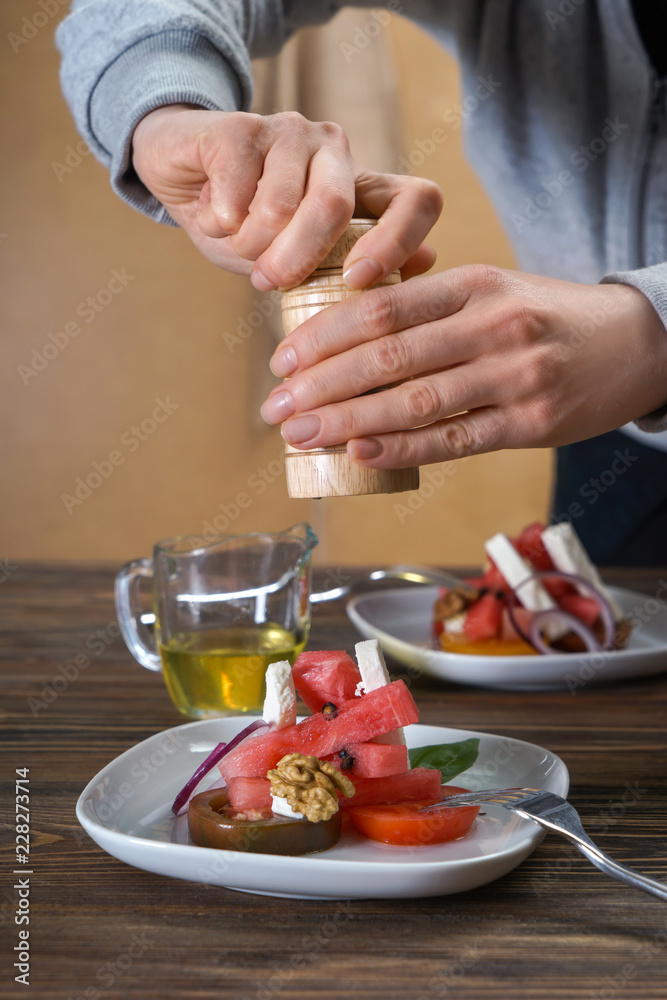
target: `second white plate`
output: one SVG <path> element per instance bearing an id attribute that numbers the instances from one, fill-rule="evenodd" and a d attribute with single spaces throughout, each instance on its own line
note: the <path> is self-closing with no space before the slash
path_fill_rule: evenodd
<path id="1" fill-rule="evenodd" d="M 404 665 L 443 680 L 495 689 L 540 690 L 568 689 L 574 692 L 592 683 L 622 679 L 667 671 L 667 604 L 642 594 L 614 587 L 609 588 L 624 613 L 631 615 L 636 623 L 626 649 L 604 653 L 568 654 L 524 656 L 487 656 L 447 653 L 436 647 L 432 635 L 432 609 L 438 594 L 437 588 L 415 586 L 364 594 L 349 601 L 347 607 L 348 616 L 364 637 L 377 639 L 385 652 Z"/>

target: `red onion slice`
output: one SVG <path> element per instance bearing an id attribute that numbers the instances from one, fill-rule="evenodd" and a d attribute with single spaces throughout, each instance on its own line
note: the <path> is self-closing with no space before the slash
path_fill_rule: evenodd
<path id="1" fill-rule="evenodd" d="M 528 644 L 532 644 L 529 636 L 520 625 L 515 615 L 514 610 L 518 601 L 517 595 L 510 588 L 507 606 L 508 614 L 513 627 L 521 639 Z"/>
<path id="2" fill-rule="evenodd" d="M 563 623 L 584 642 L 587 651 L 592 652 L 600 651 L 602 647 L 591 630 L 586 625 L 573 615 L 559 609 L 553 609 L 540 612 L 534 614 L 530 622 L 529 635 L 529 642 L 543 655 L 555 655 L 564 651 L 555 649 L 543 640 L 541 633 L 544 627 L 550 624 L 556 624 Z"/>
<path id="3" fill-rule="evenodd" d="M 257 719 L 247 726 L 227 743 L 219 743 L 199 766 L 177 795 L 171 808 L 173 813 L 178 816 L 182 815 L 186 810 L 194 794 L 199 783 L 212 768 L 247 737 L 259 729 L 267 728 L 268 724 L 262 719 Z"/>
<path id="4" fill-rule="evenodd" d="M 513 600 L 508 601 L 508 612 L 514 628 L 523 639 L 531 644 L 543 655 L 552 655 L 562 652 L 547 645 L 541 637 L 541 630 L 549 623 L 565 622 L 582 640 L 589 651 L 608 651 L 613 649 L 616 630 L 616 624 L 612 608 L 607 598 L 597 587 L 581 576 L 554 570 L 545 570 L 532 573 L 513 588 L 511 593 L 514 600 L 521 600 L 518 592 L 527 582 L 549 578 L 557 578 L 573 584 L 579 591 L 582 586 L 597 603 L 603 628 L 603 639 L 600 643 L 590 629 L 576 617 L 560 609 L 554 609 L 536 613 L 531 621 L 531 625 L 528 636 L 519 625 L 513 610 Z M 533 627 L 538 622 L 537 627 Z"/>

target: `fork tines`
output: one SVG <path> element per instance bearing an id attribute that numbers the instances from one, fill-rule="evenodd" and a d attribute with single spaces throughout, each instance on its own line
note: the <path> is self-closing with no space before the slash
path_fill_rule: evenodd
<path id="1" fill-rule="evenodd" d="M 501 789 L 465 792 L 444 797 L 441 801 L 432 805 L 425 807 L 419 811 L 424 813 L 433 812 L 443 808 L 477 805 L 482 802 L 501 805 L 519 805 L 527 802 L 536 796 L 542 794 L 539 789 L 529 788 L 520 788 L 516 789 Z"/>

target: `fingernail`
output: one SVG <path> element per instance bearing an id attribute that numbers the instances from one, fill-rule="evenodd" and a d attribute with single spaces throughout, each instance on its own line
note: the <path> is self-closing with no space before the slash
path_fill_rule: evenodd
<path id="1" fill-rule="evenodd" d="M 263 420 L 270 424 L 280 423 L 294 414 L 295 410 L 294 400 L 289 392 L 283 390 L 268 397 L 262 406 L 260 412 Z"/>
<path id="2" fill-rule="evenodd" d="M 379 440 L 372 438 L 360 439 L 353 442 L 350 449 L 352 453 L 351 456 L 354 459 L 360 459 L 364 460 L 373 459 L 379 457 L 382 451 L 382 446 Z"/>
<path id="3" fill-rule="evenodd" d="M 258 269 L 254 269 L 251 274 L 250 279 L 254 287 L 259 291 L 267 291 L 272 290 L 277 286 L 265 276 L 262 271 Z"/>
<path id="4" fill-rule="evenodd" d="M 298 360 L 294 350 L 290 345 L 277 350 L 270 362 L 270 368 L 273 374 L 279 377 L 287 377 L 294 373 L 298 366 Z"/>
<path id="5" fill-rule="evenodd" d="M 367 287 L 375 281 L 378 280 L 383 272 L 383 268 L 379 262 L 371 258 L 361 258 L 355 262 L 347 269 L 343 273 L 343 279 L 348 287 L 354 289 L 359 289 Z"/>
<path id="6" fill-rule="evenodd" d="M 300 416 L 288 421 L 281 429 L 281 433 L 284 439 L 291 444 L 301 444 L 314 438 L 319 434 L 321 427 L 321 422 L 320 418 L 314 415 Z"/>

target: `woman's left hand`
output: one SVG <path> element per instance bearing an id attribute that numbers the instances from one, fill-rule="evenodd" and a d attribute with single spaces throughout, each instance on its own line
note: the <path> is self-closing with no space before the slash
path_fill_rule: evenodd
<path id="1" fill-rule="evenodd" d="M 275 374 L 289 379 L 271 392 L 261 411 L 267 423 L 281 423 L 284 440 L 298 448 L 308 449 L 345 443 L 351 459 L 366 467 L 401 468 L 502 449 L 559 446 L 612 430 L 665 404 L 667 400 L 667 331 L 647 298 L 635 288 L 620 284 L 582 285 L 474 264 L 368 291 L 337 304 L 310 318 L 281 343 L 270 364 Z M 364 396 L 369 390 L 398 382 L 389 389 Z"/>

